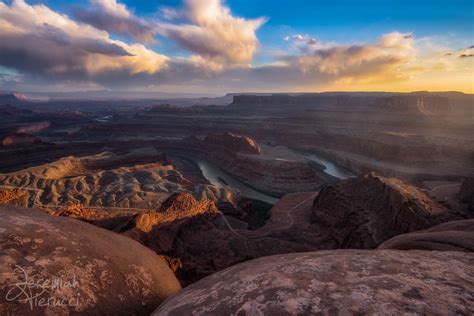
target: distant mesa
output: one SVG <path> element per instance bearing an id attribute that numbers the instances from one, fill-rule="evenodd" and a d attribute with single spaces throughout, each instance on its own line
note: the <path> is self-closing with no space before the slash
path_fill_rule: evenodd
<path id="1" fill-rule="evenodd" d="M 378 93 L 350 92 L 287 94 L 255 95 L 234 95 L 230 108 L 235 110 L 244 109 L 252 111 L 256 109 L 259 111 L 281 111 L 282 109 L 299 111 L 303 110 L 312 111 L 319 109 L 344 109 L 350 111 L 357 109 L 375 112 L 379 111 L 403 114 L 425 115 L 452 114 L 453 110 L 449 97 L 459 93 L 431 93 L 424 91 L 409 93 Z"/>
<path id="2" fill-rule="evenodd" d="M 453 110 L 447 97 L 426 94 L 424 93 L 416 93 L 416 94 L 392 96 L 381 98 L 374 101 L 374 105 L 378 110 L 388 112 L 398 112 L 406 114 L 431 115 L 438 114 L 448 114 Z"/>
<path id="3" fill-rule="evenodd" d="M 154 316 L 195 315 L 390 315 L 412 314 L 443 315 L 468 315 L 474 313 L 474 304 L 469 298 L 472 293 L 472 277 L 474 271 L 472 254 L 457 252 L 401 251 L 389 250 L 336 250 L 305 253 L 295 253 L 265 257 L 239 264 L 211 275 L 187 287 L 177 295 L 166 300 L 153 314 Z"/>
<path id="4" fill-rule="evenodd" d="M 284 105 L 288 105 L 295 104 L 303 99 L 301 96 L 295 96 L 284 94 L 274 94 L 272 95 L 236 95 L 233 97 L 233 101 L 231 105 L 247 105 L 251 104 L 257 106 Z"/>
<path id="5" fill-rule="evenodd" d="M 335 240 L 339 248 L 356 248 L 369 249 L 374 248 L 383 242 L 397 235 L 423 229 L 426 229 L 450 219 L 455 219 L 455 215 L 441 205 L 433 201 L 423 192 L 418 188 L 404 183 L 398 179 L 382 177 L 374 172 L 360 177 L 346 180 L 334 185 L 330 185 L 323 188 L 314 202 L 313 209 L 312 221 L 326 231 L 327 237 Z"/>
<path id="6" fill-rule="evenodd" d="M 28 315 L 34 313 L 38 315 L 67 315 L 77 313 L 100 315 L 117 315 L 148 314 L 156 308 L 162 301 L 180 290 L 179 283 L 165 262 L 153 252 L 133 240 L 73 219 L 61 217 L 53 217 L 37 210 L 11 206 L 0 206 L 0 233 L 2 241 L 0 252 L 0 307 L 2 314 L 13 315 Z M 25 292 L 19 291 L 26 277 L 34 285 Z M 52 282 L 60 282 L 61 288 L 51 288 Z M 44 304 L 49 301 L 58 303 Z"/>

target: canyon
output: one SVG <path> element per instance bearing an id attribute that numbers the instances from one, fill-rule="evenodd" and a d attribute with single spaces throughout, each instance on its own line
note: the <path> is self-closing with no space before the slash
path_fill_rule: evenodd
<path id="1" fill-rule="evenodd" d="M 252 312 L 271 313 L 377 313 L 381 304 L 394 313 L 472 313 L 474 309 L 470 287 L 472 283 L 474 196 L 474 97 L 463 93 L 394 93 L 239 94 L 196 101 L 166 100 L 171 103 L 122 101 L 115 107 L 112 101 L 34 102 L 11 94 L 0 99 L 0 198 L 1 272 L 10 277 L 0 280 L 3 287 L 19 277 L 12 269 L 18 263 L 36 276 L 55 276 L 54 268 L 85 277 L 81 290 L 88 299 L 86 305 L 41 312 L 71 313 L 85 311 L 95 314 L 105 313 L 166 315 Z M 0 306 L 12 313 L 25 311 L 28 306 L 0 299 Z M 439 284 L 435 289 L 423 283 L 422 278 Z M 59 293 L 66 299 L 70 293 Z"/>

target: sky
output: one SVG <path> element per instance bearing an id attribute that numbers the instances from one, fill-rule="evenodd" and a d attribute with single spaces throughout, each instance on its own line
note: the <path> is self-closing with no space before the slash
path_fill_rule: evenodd
<path id="1" fill-rule="evenodd" d="M 474 92 L 474 2 L 470 0 L 410 0 L 309 1 L 257 0 L 136 0 L 12 0 L 0 2 L 0 90 L 27 92 L 54 92 L 99 90 L 220 94 L 232 92 L 404 91 L 451 91 Z"/>

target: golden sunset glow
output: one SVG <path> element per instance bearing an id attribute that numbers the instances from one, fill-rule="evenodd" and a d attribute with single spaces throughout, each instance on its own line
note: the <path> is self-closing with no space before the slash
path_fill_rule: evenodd
<path id="1" fill-rule="evenodd" d="M 56 86 L 64 81 L 110 89 L 126 85 L 130 89 L 164 89 L 178 90 L 184 86 L 192 92 L 205 90 L 217 94 L 232 91 L 319 91 L 336 90 L 359 91 L 411 91 L 418 90 L 441 91 L 453 90 L 474 93 L 474 47 L 470 45 L 458 46 L 446 45 L 446 40 L 469 43 L 469 39 L 452 35 L 418 35 L 416 31 L 403 32 L 396 30 L 377 32 L 371 29 L 372 39 L 332 39 L 325 34 L 324 40 L 312 35 L 296 33 L 290 30 L 277 40 L 267 31 L 273 27 L 271 14 L 248 18 L 237 16 L 228 4 L 218 0 L 187 0 L 174 7 L 162 7 L 157 18 L 142 17 L 124 3 L 113 0 L 91 0 L 90 8 L 80 7 L 68 14 L 62 13 L 46 4 L 31 4 L 23 0 L 14 0 L 9 4 L 0 1 L 0 66 L 4 73 L 0 79 L 3 86 L 19 90 L 24 86 L 38 85 L 32 82 L 41 78 L 41 85 Z M 332 33 L 336 38 L 342 34 Z"/>

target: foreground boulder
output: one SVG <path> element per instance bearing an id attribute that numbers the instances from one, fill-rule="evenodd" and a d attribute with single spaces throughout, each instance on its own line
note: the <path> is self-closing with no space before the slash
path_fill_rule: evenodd
<path id="1" fill-rule="evenodd" d="M 77 220 L 61 217 L 53 217 L 36 210 L 4 205 L 0 209 L 0 310 L 7 315 L 47 314 L 62 315 L 78 312 L 95 315 L 128 315 L 149 313 L 167 297 L 178 292 L 180 285 L 170 269 L 155 253 L 130 239 Z"/>
<path id="2" fill-rule="evenodd" d="M 474 257 L 470 254 L 458 252 L 445 252 L 378 250 L 336 250 L 265 257 L 240 264 L 214 274 L 186 288 L 179 294 L 167 300 L 152 315 L 295 315 L 300 314 L 343 315 L 415 315 L 469 315 L 474 313 L 474 305 L 472 285 L 474 272 Z"/>
<path id="3" fill-rule="evenodd" d="M 397 235 L 410 232 L 429 228 L 437 224 L 456 218 L 454 214 L 443 206 L 432 200 L 422 191 L 418 188 L 404 183 L 398 179 L 383 177 L 374 173 L 343 181 L 337 184 L 325 187 L 314 201 L 312 222 L 320 226 L 321 231 L 325 231 L 327 238 L 334 240 L 337 244 L 337 248 L 357 248 L 368 249 L 375 248 L 383 242 Z"/>
<path id="4" fill-rule="evenodd" d="M 415 249 L 445 251 L 455 251 L 474 252 L 474 219 L 467 220 L 453 221 L 437 225 L 429 229 L 401 235 L 395 237 L 385 242 L 377 248 L 384 249 L 389 249 L 410 250 Z"/>

